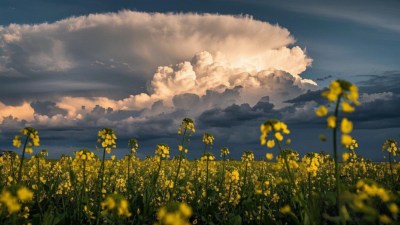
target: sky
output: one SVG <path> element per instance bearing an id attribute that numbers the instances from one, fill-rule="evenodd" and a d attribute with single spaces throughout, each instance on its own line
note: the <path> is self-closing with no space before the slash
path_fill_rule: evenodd
<path id="1" fill-rule="evenodd" d="M 348 80 L 359 86 L 361 104 L 349 118 L 354 121 L 355 130 L 352 134 L 360 144 L 360 154 L 371 160 L 383 160 L 381 146 L 386 138 L 399 138 L 400 118 L 400 67 L 399 63 L 400 41 L 400 1 L 337 1 L 333 3 L 321 1 L 268 1 L 242 0 L 184 1 L 114 0 L 110 1 L 4 0 L 0 2 L 0 149 L 15 150 L 11 145 L 12 138 L 22 127 L 31 126 L 38 130 L 41 138 L 41 149 L 47 149 L 52 159 L 83 148 L 96 149 L 97 131 L 104 127 L 114 128 L 118 138 L 118 149 L 113 153 L 119 157 L 128 153 L 127 142 L 131 137 L 139 139 L 139 157 L 153 154 L 157 143 L 169 143 L 173 155 L 177 153 L 178 138 L 177 129 L 184 117 L 194 118 L 196 130 L 189 146 L 189 158 L 198 158 L 202 152 L 201 136 L 205 131 L 215 135 L 215 143 L 212 150 L 217 156 L 221 147 L 230 147 L 232 158 L 238 158 L 246 150 L 253 150 L 257 158 L 262 158 L 269 150 L 259 144 L 259 125 L 267 119 L 279 119 L 286 122 L 291 130 L 292 148 L 303 154 L 307 152 L 332 151 L 330 143 L 319 141 L 319 134 L 331 135 L 324 120 L 315 116 L 314 111 L 319 105 L 327 103 L 321 98 L 321 91 L 334 79 Z"/>

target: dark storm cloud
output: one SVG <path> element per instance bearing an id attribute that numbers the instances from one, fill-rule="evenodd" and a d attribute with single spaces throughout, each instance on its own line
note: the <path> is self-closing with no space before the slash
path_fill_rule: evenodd
<path id="1" fill-rule="evenodd" d="M 14 116 L 7 116 L 9 117 L 4 117 L 4 118 L 1 124 L 0 134 L 5 135 L 9 135 L 12 133 L 13 133 L 17 132 L 27 124 L 27 121 L 23 120 L 17 120 L 19 119 L 12 117 Z"/>
<path id="2" fill-rule="evenodd" d="M 396 94 L 398 95 L 394 95 L 388 99 L 378 99 L 374 101 L 362 104 L 357 108 L 355 113 L 350 116 L 350 117 L 355 123 L 358 128 L 365 129 L 372 129 L 395 128 L 400 128 L 400 95 Z"/>
<path id="3" fill-rule="evenodd" d="M 327 75 L 329 76 L 319 77 L 314 80 L 319 81 L 323 81 L 331 79 L 333 76 L 331 75 Z"/>
<path id="4" fill-rule="evenodd" d="M 398 88 L 400 84 L 400 73 L 396 71 L 392 71 L 377 75 L 362 75 L 366 80 L 358 82 L 360 93 L 360 97 L 361 105 L 357 107 L 355 112 L 351 114 L 345 114 L 342 116 L 347 116 L 355 123 L 355 127 L 359 129 L 379 129 L 400 127 L 400 105 L 398 104 L 400 101 L 400 89 Z M 326 121 L 313 115 L 315 108 L 322 104 L 327 105 L 328 101 L 321 96 L 322 90 L 318 90 L 316 91 L 310 91 L 286 102 L 294 104 L 280 110 L 283 114 L 285 120 L 292 123 L 297 126 L 308 126 L 315 127 L 323 125 Z"/>
<path id="5" fill-rule="evenodd" d="M 64 117 L 67 113 L 67 110 L 59 108 L 56 104 L 55 102 L 47 101 L 35 101 L 31 103 L 31 107 L 34 109 L 36 114 L 41 115 L 51 116 L 58 115 L 64 115 Z"/>
<path id="6" fill-rule="evenodd" d="M 286 103 L 291 103 L 296 104 L 303 103 L 311 101 L 314 101 L 320 104 L 325 103 L 326 103 L 326 99 L 324 99 L 321 95 L 322 93 L 325 89 L 324 90 L 308 91 L 304 94 L 301 94 L 297 97 L 293 99 L 286 101 Z"/>
<path id="7" fill-rule="evenodd" d="M 358 76 L 367 79 L 359 82 L 361 92 L 369 93 L 390 92 L 398 94 L 400 94 L 400 71 L 388 71 L 384 73 L 379 75 L 362 75 Z"/>
<path id="8" fill-rule="evenodd" d="M 255 120 L 262 117 L 265 118 L 272 117 L 279 118 L 279 113 L 273 109 L 274 105 L 268 102 L 268 97 L 265 97 L 255 105 L 252 107 L 248 104 L 243 104 L 239 105 L 235 104 L 222 109 L 220 108 L 216 108 L 205 111 L 198 117 L 198 121 L 200 124 L 200 126 L 209 127 L 232 127 L 239 124 L 244 123 L 247 121 Z"/>

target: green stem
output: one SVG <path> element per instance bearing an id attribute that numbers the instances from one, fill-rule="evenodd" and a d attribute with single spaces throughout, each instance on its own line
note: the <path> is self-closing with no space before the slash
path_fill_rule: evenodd
<path id="1" fill-rule="evenodd" d="M 245 171 L 243 184 L 241 192 L 241 197 L 243 197 L 244 192 L 245 194 L 244 190 L 246 186 L 247 181 L 247 177 L 248 163 L 250 162 L 245 162 Z"/>
<path id="2" fill-rule="evenodd" d="M 98 194 L 96 218 L 96 225 L 100 224 L 99 223 L 100 217 L 100 202 L 102 197 L 102 193 L 104 177 L 104 173 L 105 165 L 104 160 L 105 162 L 105 156 L 106 148 L 103 148 L 102 163 L 101 162 L 100 173 L 100 189 L 97 191 L 99 192 Z"/>
<path id="3" fill-rule="evenodd" d="M 334 155 L 335 173 L 336 193 L 336 199 L 337 211 L 337 215 L 339 215 L 340 211 L 340 183 L 338 158 L 337 147 L 337 120 L 339 109 L 338 111 L 341 98 L 341 96 L 340 94 L 336 103 L 334 115 L 335 117 L 335 126 L 333 129 L 333 143 Z"/>
<path id="4" fill-rule="evenodd" d="M 287 156 L 286 154 L 282 154 L 284 155 L 284 161 L 286 169 L 288 174 L 289 180 L 291 184 L 295 189 L 296 185 L 294 181 L 294 177 L 293 179 L 290 168 L 288 163 Z M 282 145 L 281 147 L 281 142 L 275 138 L 276 142 L 277 140 L 279 151 L 282 152 L 283 152 Z"/>
<path id="5" fill-rule="evenodd" d="M 18 177 L 17 183 L 21 183 L 20 182 L 22 178 L 22 171 L 25 155 L 26 145 L 27 145 L 30 133 L 28 132 L 24 145 L 22 154 L 19 168 Z"/>
<path id="6" fill-rule="evenodd" d="M 128 181 L 127 188 L 127 197 L 129 200 L 130 186 L 130 170 L 131 158 L 131 154 L 129 154 L 128 157 L 127 173 L 127 183 Z"/>
<path id="7" fill-rule="evenodd" d="M 150 202 L 153 196 L 152 196 L 155 190 L 155 189 L 159 175 L 161 170 L 162 160 L 161 155 L 160 157 L 160 161 L 156 174 L 153 178 L 151 187 L 149 196 L 150 197 L 146 198 L 146 201 L 147 205 L 145 214 L 147 214 L 147 212 L 150 206 Z"/>
<path id="8" fill-rule="evenodd" d="M 83 211 L 83 202 L 85 197 L 86 189 L 85 191 L 86 185 L 86 160 L 83 160 L 83 183 L 81 189 L 81 198 L 79 204 L 80 213 L 79 211 L 79 213 L 81 219 L 81 215 Z M 81 220 L 80 222 L 82 222 Z"/>
<path id="9" fill-rule="evenodd" d="M 209 160 L 207 155 L 206 157 L 206 190 L 205 188 L 206 192 L 206 202 L 208 202 L 208 186 L 209 184 L 208 185 L 209 180 L 208 182 L 209 178 Z"/>
<path id="10" fill-rule="evenodd" d="M 185 128 L 183 133 L 181 142 L 182 150 L 180 152 L 178 166 L 175 178 L 174 179 L 174 186 L 173 190 L 175 191 L 176 190 L 178 185 L 177 186 L 177 181 L 179 176 L 181 165 L 183 153 L 185 151 L 184 148 L 185 137 L 187 130 L 187 128 Z M 172 195 L 171 197 L 170 195 L 170 199 L 172 199 Z M 171 191 L 170 194 L 171 195 Z"/>
<path id="11" fill-rule="evenodd" d="M 42 221 L 42 215 L 43 217 L 42 209 L 40 205 L 41 187 L 40 189 L 41 184 L 40 179 L 40 160 L 38 156 L 37 159 L 37 172 L 38 172 L 37 176 L 38 176 L 37 180 L 37 184 L 38 192 L 36 196 L 37 196 L 37 203 L 39 208 L 40 216 L 40 221 Z"/>
<path id="12" fill-rule="evenodd" d="M 220 188 L 221 193 L 224 193 L 224 187 L 225 171 L 225 155 L 223 156 L 222 169 L 222 174 Z"/>
<path id="13" fill-rule="evenodd" d="M 393 188 L 395 184 L 394 177 L 392 162 L 392 158 L 390 153 L 388 151 L 389 158 L 389 162 L 391 177 L 392 182 L 392 186 Z"/>

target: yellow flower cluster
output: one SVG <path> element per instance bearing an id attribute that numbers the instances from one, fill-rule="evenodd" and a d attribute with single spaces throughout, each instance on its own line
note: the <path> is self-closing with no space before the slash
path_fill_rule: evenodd
<path id="1" fill-rule="evenodd" d="M 15 135 L 15 136 L 12 142 L 14 147 L 19 148 L 21 147 L 21 140 L 19 135 Z"/>
<path id="2" fill-rule="evenodd" d="M 181 151 L 179 152 L 184 151 L 184 153 L 188 153 L 188 149 L 186 147 L 185 149 L 183 145 L 178 145 L 178 150 Z"/>
<path id="3" fill-rule="evenodd" d="M 269 196 L 271 194 L 271 190 L 270 188 L 271 182 L 267 180 L 268 181 L 260 182 L 256 183 L 255 189 L 255 193 L 259 195 L 263 194 L 265 196 Z"/>
<path id="4" fill-rule="evenodd" d="M 26 144 L 25 152 L 31 154 L 33 153 L 33 147 L 37 147 L 40 146 L 40 140 L 39 135 L 37 130 L 31 127 L 27 127 L 23 129 L 20 132 L 22 135 L 27 137 L 28 139 L 27 146 Z M 20 135 L 16 135 L 13 140 L 13 146 L 17 148 L 21 147 L 21 139 Z"/>
<path id="5" fill-rule="evenodd" d="M 168 145 L 166 144 L 158 144 L 156 149 L 155 154 L 161 158 L 159 159 L 168 159 L 170 156 L 170 149 Z"/>
<path id="6" fill-rule="evenodd" d="M 212 153 L 208 152 L 206 154 L 201 157 L 201 161 L 208 161 L 206 160 L 210 161 L 214 161 L 215 159 L 215 157 Z"/>
<path id="7" fill-rule="evenodd" d="M 239 174 L 238 170 L 234 170 L 234 172 L 233 170 L 231 174 L 230 172 L 230 177 L 229 177 L 231 182 L 236 183 L 240 182 L 239 181 Z"/>
<path id="8" fill-rule="evenodd" d="M 302 159 L 302 163 L 306 166 L 306 170 L 312 177 L 316 177 L 317 175 L 317 173 L 320 167 L 323 162 L 323 158 L 317 153 L 307 153 Z"/>
<path id="9" fill-rule="evenodd" d="M 280 121 L 274 120 L 268 120 L 263 123 L 260 127 L 261 134 L 260 139 L 261 145 L 265 145 L 269 148 L 273 148 L 275 145 L 275 140 L 281 142 L 284 138 L 283 134 L 290 134 L 290 131 L 285 123 Z M 268 140 L 267 139 L 268 135 L 272 131 L 273 135 L 272 139 Z"/>
<path id="10" fill-rule="evenodd" d="M 90 161 L 94 160 L 95 156 L 96 157 L 94 153 L 86 149 L 82 149 L 76 152 L 75 153 L 75 158 L 79 160 L 86 161 Z"/>
<path id="11" fill-rule="evenodd" d="M 132 153 L 136 153 L 138 148 L 139 148 L 138 140 L 134 138 L 132 140 L 131 138 L 128 142 L 128 145 L 131 152 Z"/>
<path id="12" fill-rule="evenodd" d="M 286 205 L 282 207 L 281 207 L 279 211 L 283 214 L 288 214 L 292 212 L 290 205 Z"/>
<path id="13" fill-rule="evenodd" d="M 358 96 L 359 98 L 358 88 L 354 85 L 347 81 L 341 80 L 335 80 L 331 82 L 331 83 L 328 90 L 324 91 L 321 95 L 331 102 L 335 102 L 337 101 L 339 97 L 344 97 L 346 103 L 342 104 L 342 110 L 345 112 L 354 112 L 354 108 L 348 103 L 352 103 L 356 105 L 359 105 Z"/>
<path id="14" fill-rule="evenodd" d="M 189 118 L 184 118 L 179 128 L 178 129 L 178 134 L 180 135 L 182 134 L 182 130 L 183 130 L 187 132 L 189 131 L 192 132 L 188 134 L 195 133 L 195 128 L 193 120 Z"/>
<path id="15" fill-rule="evenodd" d="M 103 128 L 102 130 L 98 131 L 98 138 L 97 142 L 101 143 L 102 149 L 103 147 L 108 154 L 112 153 L 111 152 L 111 149 L 115 149 L 116 147 L 116 140 L 117 138 L 115 134 L 113 129 L 107 128 Z"/>
<path id="16" fill-rule="evenodd" d="M 107 196 L 105 200 L 101 202 L 101 206 L 103 210 L 101 215 L 106 215 L 113 216 L 117 215 L 119 217 L 129 217 L 132 215 L 129 211 L 129 206 L 128 201 L 118 194 L 113 194 L 108 196 Z"/>
<path id="17" fill-rule="evenodd" d="M 334 102 L 338 101 L 338 104 L 342 99 L 341 105 L 342 111 L 346 113 L 350 113 L 355 111 L 353 104 L 356 106 L 360 104 L 358 100 L 359 95 L 357 87 L 349 82 L 342 80 L 336 80 L 331 82 L 329 89 L 323 92 L 322 96 L 329 100 L 330 102 Z M 349 120 L 347 118 L 343 118 L 341 122 L 340 127 L 342 134 L 341 139 L 341 143 L 345 146 L 351 145 L 353 138 L 349 134 L 353 129 L 353 123 Z M 336 108 L 334 114 L 327 117 L 327 126 L 332 129 L 337 127 L 337 118 L 338 108 Z M 315 112 L 317 116 L 322 117 L 328 115 L 328 108 L 325 106 L 320 106 Z"/>
<path id="18" fill-rule="evenodd" d="M 254 153 L 252 151 L 248 150 L 249 151 L 245 151 L 241 157 L 242 162 L 253 162 L 254 160 Z"/>
<path id="19" fill-rule="evenodd" d="M 352 151 L 353 151 L 357 148 L 359 147 L 358 144 L 357 140 L 354 138 L 353 138 L 350 144 L 345 146 L 346 148 Z"/>
<path id="20" fill-rule="evenodd" d="M 221 157 L 225 157 L 229 155 L 230 153 L 228 148 L 227 147 L 223 147 L 222 149 L 221 147 L 220 155 Z"/>
<path id="21" fill-rule="evenodd" d="M 399 149 L 397 145 L 397 141 L 393 139 L 389 139 L 385 140 L 385 141 L 382 147 L 383 152 L 384 151 L 386 151 L 394 156 L 397 156 L 398 155 L 398 151 Z"/>
<path id="22" fill-rule="evenodd" d="M 1 210 L 4 206 L 6 208 L 9 214 L 13 214 L 19 212 L 21 208 L 21 203 L 28 202 L 32 200 L 33 198 L 33 192 L 31 191 L 27 188 L 22 186 L 17 189 L 15 194 L 13 194 L 13 192 L 12 188 L 8 189 L 3 189 L 1 194 L 0 197 L 0 208 Z"/>
<path id="23" fill-rule="evenodd" d="M 355 194 L 350 194 L 351 198 L 346 198 L 350 200 L 349 205 L 354 211 L 359 213 L 360 224 L 365 221 L 373 221 L 379 220 L 380 224 L 397 224 L 392 220 L 397 220 L 399 211 L 399 206 L 395 203 L 396 199 L 394 195 L 390 192 L 373 181 L 369 180 L 359 180 L 356 185 L 357 191 Z M 377 209 L 378 204 L 379 208 L 382 210 Z"/>
<path id="24" fill-rule="evenodd" d="M 277 157 L 277 162 L 280 167 L 284 167 L 285 163 L 285 156 L 287 161 L 289 168 L 291 169 L 295 169 L 299 168 L 298 162 L 299 158 L 299 154 L 298 153 L 294 151 L 289 149 L 284 149 L 286 150 L 282 150 Z"/>
<path id="25" fill-rule="evenodd" d="M 212 134 L 208 133 L 204 133 L 202 138 L 202 142 L 206 144 L 207 145 L 213 145 L 214 140 L 214 136 Z"/>
<path id="26" fill-rule="evenodd" d="M 375 197 L 379 197 L 383 202 L 387 202 L 391 200 L 392 198 L 390 194 L 383 188 L 378 186 L 378 185 L 373 182 L 366 182 L 363 180 L 359 180 L 356 185 L 358 191 L 363 193 L 367 195 L 365 195 L 359 194 L 360 198 L 360 199 L 357 200 L 363 200 L 364 198 Z M 362 205 L 361 201 L 360 204 L 356 204 L 361 206 Z"/>
<path id="27" fill-rule="evenodd" d="M 154 224 L 156 225 L 190 225 L 189 220 L 192 214 L 192 210 L 190 206 L 185 203 L 172 202 L 159 209 L 157 213 L 157 218 L 158 222 Z"/>
<path id="28" fill-rule="evenodd" d="M 226 188 L 224 193 L 225 197 L 224 203 L 232 203 L 233 205 L 237 205 L 239 202 L 241 198 L 240 191 L 239 183 L 240 177 L 238 170 L 235 169 L 231 172 L 227 171 L 225 174 L 225 180 L 224 178 L 225 186 Z"/>

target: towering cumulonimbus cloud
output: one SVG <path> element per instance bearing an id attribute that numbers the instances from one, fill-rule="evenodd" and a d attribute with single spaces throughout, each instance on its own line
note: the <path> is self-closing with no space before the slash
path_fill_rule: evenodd
<path id="1" fill-rule="evenodd" d="M 240 96 L 235 103 L 247 103 L 254 105 L 264 96 L 268 95 L 273 103 L 279 106 L 280 102 L 287 100 L 316 87 L 316 83 L 300 76 L 312 62 L 303 49 L 292 45 L 296 42 L 288 30 L 279 26 L 256 20 L 249 16 L 238 16 L 188 13 L 184 14 L 164 13 L 149 13 L 129 11 L 123 11 L 116 13 L 92 14 L 87 16 L 73 17 L 51 23 L 29 25 L 21 24 L 12 24 L 8 26 L 0 26 L 0 82 L 0 121 L 9 115 L 30 121 L 44 121 L 46 116 L 43 112 L 51 112 L 50 117 L 79 120 L 91 113 L 96 106 L 122 111 L 155 109 L 154 104 L 160 102 L 170 110 L 174 108 L 173 99 L 177 96 L 188 94 L 206 96 L 208 92 L 221 93 L 239 87 Z M 36 109 L 40 106 L 52 107 L 52 110 L 42 110 L 37 114 L 31 104 L 39 100 L 46 103 L 35 103 Z"/>

